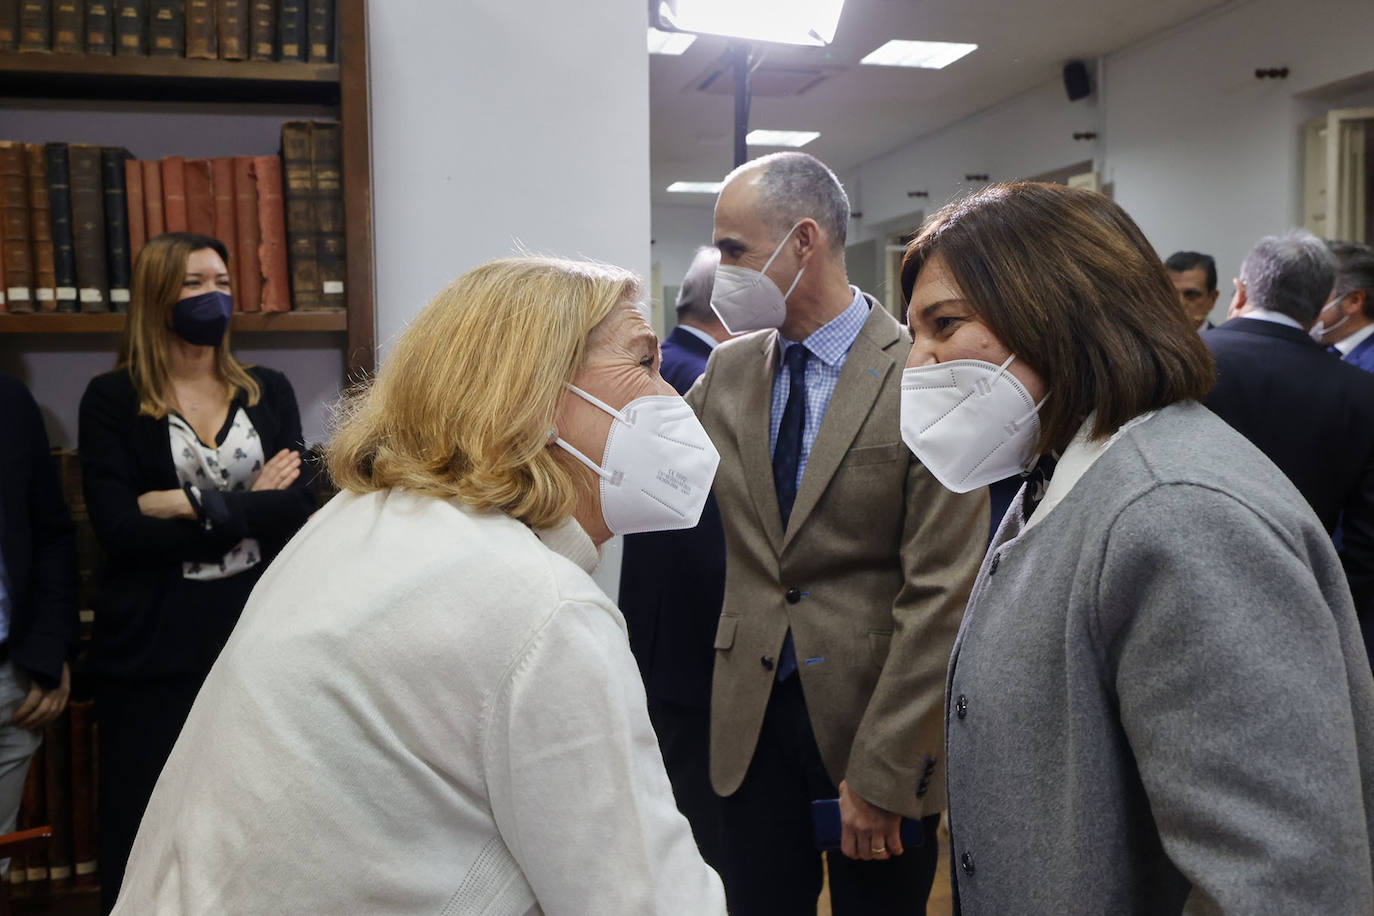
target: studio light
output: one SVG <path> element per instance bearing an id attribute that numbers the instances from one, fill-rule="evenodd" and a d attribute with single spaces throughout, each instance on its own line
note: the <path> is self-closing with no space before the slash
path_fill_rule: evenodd
<path id="1" fill-rule="evenodd" d="M 844 0 L 660 0 L 653 9 L 662 27 L 670 30 L 718 35 L 744 40 L 801 45 L 824 46 L 833 41 Z"/>

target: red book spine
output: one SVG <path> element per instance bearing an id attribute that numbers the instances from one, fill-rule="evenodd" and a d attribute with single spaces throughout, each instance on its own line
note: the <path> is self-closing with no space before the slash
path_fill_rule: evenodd
<path id="1" fill-rule="evenodd" d="M 166 232 L 164 218 L 162 172 L 161 164 L 158 160 L 141 161 L 143 173 L 143 196 L 145 208 L 145 226 L 147 239 L 152 239 Z"/>
<path id="2" fill-rule="evenodd" d="M 253 156 L 253 172 L 257 182 L 259 224 L 261 236 L 259 259 L 264 282 L 262 301 L 262 312 L 287 311 L 291 308 L 287 259 L 285 221 L 282 192 L 282 168 L 279 156 Z"/>
<path id="3" fill-rule="evenodd" d="M 237 266 L 233 271 L 237 280 L 236 309 L 240 311 L 255 312 L 260 310 L 262 297 L 262 278 L 259 257 L 260 233 L 256 182 L 252 171 L 253 157 L 239 156 L 234 159 L 234 183 L 239 256 Z"/>
<path id="4" fill-rule="evenodd" d="M 220 240 L 228 249 L 230 273 L 232 277 L 239 258 L 234 179 L 234 159 L 229 157 L 222 157 L 211 160 L 214 215 L 215 226 L 214 237 Z"/>
<path id="5" fill-rule="evenodd" d="M 187 198 L 185 182 L 185 160 L 179 156 L 169 156 L 162 159 L 162 180 L 165 232 L 188 232 L 188 223 Z"/>
<path id="6" fill-rule="evenodd" d="M 193 233 L 214 237 L 216 229 L 214 196 L 212 186 L 212 165 L 209 159 L 185 160 L 185 190 L 188 230 Z"/>
<path id="7" fill-rule="evenodd" d="M 139 161 L 130 159 L 125 161 L 127 206 L 130 247 L 130 264 L 136 265 L 139 252 L 147 240 L 146 215 L 143 186 L 143 166 Z"/>

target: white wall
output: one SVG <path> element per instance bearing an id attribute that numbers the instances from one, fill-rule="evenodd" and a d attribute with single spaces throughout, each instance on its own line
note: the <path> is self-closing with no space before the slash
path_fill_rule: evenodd
<path id="1" fill-rule="evenodd" d="M 524 248 L 534 252 L 607 260 L 648 277 L 650 237 L 647 24 L 647 6 L 640 0 L 602 0 L 594 5 L 556 1 L 469 0 L 459 3 L 389 0 L 369 5 L 378 340 L 384 358 L 390 342 L 433 294 L 469 268 Z M 613 597 L 619 572 L 619 546 L 608 546 L 598 579 Z"/>

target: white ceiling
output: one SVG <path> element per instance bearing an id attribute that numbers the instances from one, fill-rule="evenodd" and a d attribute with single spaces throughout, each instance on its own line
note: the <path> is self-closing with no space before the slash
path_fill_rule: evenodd
<path id="1" fill-rule="evenodd" d="M 822 67 L 830 75 L 800 95 L 773 98 L 754 95 L 749 127 L 821 131 L 821 137 L 804 148 L 840 172 L 1059 76 L 1066 61 L 1107 55 L 1223 4 L 1212 0 L 846 0 L 834 43 L 826 49 L 757 44 L 764 58 L 754 80 L 761 83 L 771 67 Z M 728 72 L 716 81 L 715 93 L 696 88 L 720 65 L 728 41 L 703 35 L 681 56 L 651 55 L 651 176 L 655 203 L 712 205 L 710 195 L 667 194 L 664 188 L 674 180 L 718 180 L 733 167 L 733 97 Z M 979 49 L 941 71 L 858 65 L 859 59 L 891 38 L 973 42 Z M 750 148 L 751 157 L 775 150 Z"/>

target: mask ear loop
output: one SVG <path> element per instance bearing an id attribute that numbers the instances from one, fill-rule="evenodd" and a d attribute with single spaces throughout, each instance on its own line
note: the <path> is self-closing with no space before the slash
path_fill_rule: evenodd
<path id="1" fill-rule="evenodd" d="M 556 436 L 554 443 L 570 454 L 604 480 L 613 485 L 619 485 L 623 476 L 620 472 L 612 473 L 608 472 L 599 465 L 569 443 L 560 436 Z M 629 423 L 627 419 L 623 413 L 612 408 L 604 402 L 570 383 L 565 383 L 566 387 L 582 398 L 621 422 Z"/>
<path id="2" fill-rule="evenodd" d="M 782 251 L 787 241 L 795 230 L 800 225 L 801 219 L 790 228 L 773 253 L 763 267 L 759 274 L 766 274 L 766 272 Z M 791 285 L 786 292 L 783 297 L 785 301 L 798 284 L 806 268 L 802 267 L 798 272 Z"/>

